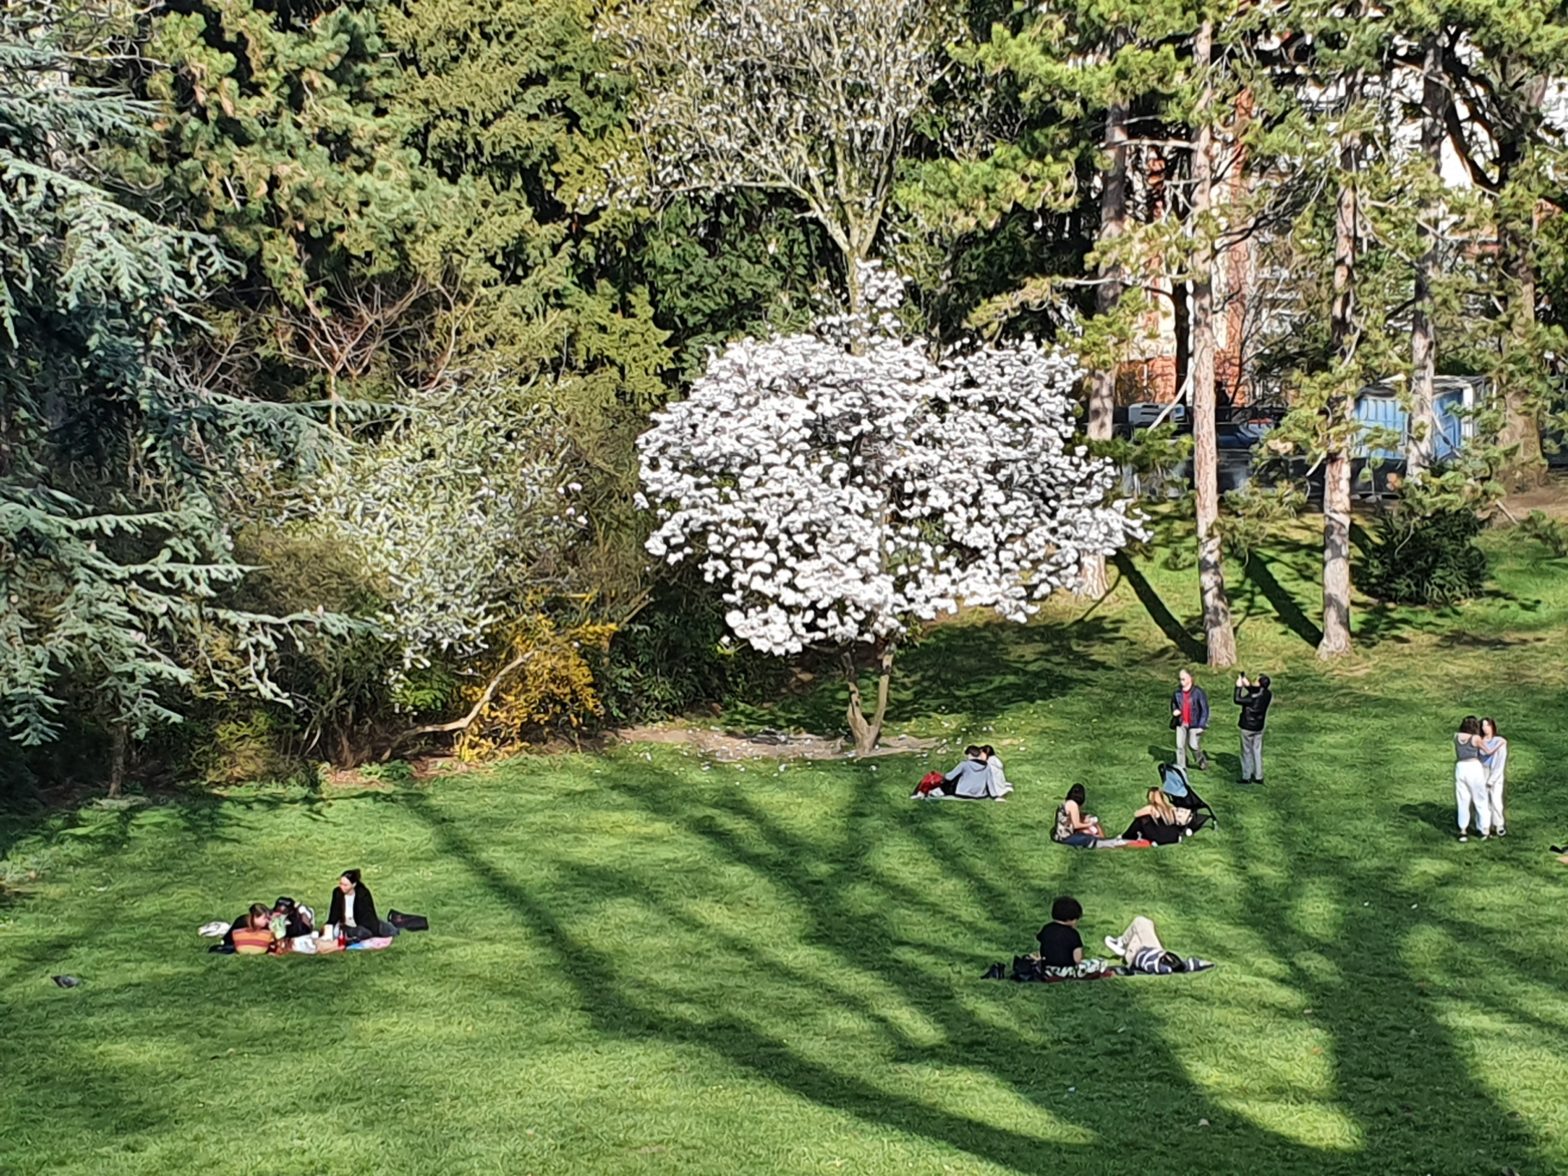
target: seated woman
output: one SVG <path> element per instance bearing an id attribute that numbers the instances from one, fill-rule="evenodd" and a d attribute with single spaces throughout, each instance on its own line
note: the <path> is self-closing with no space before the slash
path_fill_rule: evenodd
<path id="1" fill-rule="evenodd" d="M 210 951 L 247 954 L 258 954 L 267 952 L 272 944 L 271 910 L 263 904 L 253 903 L 245 914 L 236 919 L 225 934 L 221 943 L 212 947 Z"/>
<path id="2" fill-rule="evenodd" d="M 314 913 L 308 906 L 298 903 L 290 897 L 283 896 L 277 899 L 272 909 L 272 917 L 275 930 L 282 930 L 276 938 L 289 940 L 315 935 Z"/>
<path id="3" fill-rule="evenodd" d="M 1041 971 L 1049 975 L 1067 978 L 1095 974 L 1106 970 L 1105 961 L 1095 958 L 1085 958 L 1081 937 L 1076 927 L 1083 914 L 1081 903 L 1069 896 L 1062 896 L 1054 900 L 1051 911 L 1051 922 L 1044 926 L 1037 935 L 1040 949 L 1036 956 L 1042 965 Z"/>
<path id="4" fill-rule="evenodd" d="M 1013 789 L 1012 784 L 1007 780 L 1002 759 L 991 745 L 983 745 L 980 749 L 984 756 L 988 774 L 987 793 L 995 800 L 1002 801 Z"/>
<path id="5" fill-rule="evenodd" d="M 369 887 L 363 883 L 359 869 L 350 869 L 341 874 L 337 887 L 332 894 L 329 905 L 328 928 L 334 936 L 339 936 L 349 942 L 395 934 L 395 930 L 380 920 Z"/>
<path id="6" fill-rule="evenodd" d="M 1133 819 L 1123 837 L 1127 839 L 1140 839 L 1163 845 L 1177 842 L 1184 836 L 1192 818 L 1191 810 L 1174 806 L 1162 790 L 1156 786 L 1149 789 L 1146 795 L 1147 804 L 1135 812 Z"/>
<path id="7" fill-rule="evenodd" d="M 1081 808 L 1086 802 L 1086 793 L 1082 783 L 1072 785 L 1056 812 L 1052 838 L 1057 843 L 1077 847 L 1092 847 L 1104 833 L 1096 817 L 1084 813 Z"/>

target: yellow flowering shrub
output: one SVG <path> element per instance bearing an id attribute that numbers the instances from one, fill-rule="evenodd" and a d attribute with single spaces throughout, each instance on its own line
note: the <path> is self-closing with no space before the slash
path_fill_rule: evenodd
<path id="1" fill-rule="evenodd" d="M 573 735 L 602 716 L 605 708 L 597 692 L 589 656 L 605 652 L 616 626 L 606 623 L 587 623 L 563 629 L 547 616 L 536 614 L 515 620 L 505 631 L 507 640 L 497 648 L 490 674 L 522 654 L 529 659 L 501 682 L 487 706 L 458 740 L 455 751 L 460 759 L 471 761 L 504 754 L 540 737 L 563 733 Z M 466 705 L 477 703 L 490 679 L 488 673 L 483 680 L 464 690 Z"/>

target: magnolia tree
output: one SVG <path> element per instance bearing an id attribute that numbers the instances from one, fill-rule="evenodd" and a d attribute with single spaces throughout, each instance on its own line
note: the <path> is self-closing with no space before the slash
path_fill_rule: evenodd
<path id="1" fill-rule="evenodd" d="M 813 333 L 740 341 L 714 356 L 687 399 L 658 414 L 639 442 L 644 502 L 658 513 L 647 550 L 669 563 L 698 559 L 705 579 L 724 586 L 731 631 L 760 651 L 783 655 L 823 646 L 839 651 L 848 690 L 848 721 L 858 753 L 870 752 L 880 736 L 897 646 L 911 629 L 967 606 L 989 608 L 1008 620 L 1024 622 L 1052 590 L 1074 585 L 1084 556 L 1112 553 L 1142 529 L 1123 501 L 1109 502 L 1114 470 L 1075 442 L 1071 391 L 1079 374 L 1071 358 L 1032 343 L 967 351 L 935 362 L 924 348 L 897 335 L 895 285 L 873 273 L 866 283 L 872 306 L 865 317 L 824 320 Z M 877 674 L 876 698 L 867 713 L 860 677 L 868 664 Z"/>

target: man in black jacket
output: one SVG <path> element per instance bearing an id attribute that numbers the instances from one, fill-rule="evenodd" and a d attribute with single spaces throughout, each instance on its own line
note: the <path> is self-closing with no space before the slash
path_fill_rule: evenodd
<path id="1" fill-rule="evenodd" d="M 1237 679 L 1233 700 L 1241 709 L 1239 721 L 1241 732 L 1241 771 L 1243 783 L 1263 783 L 1263 739 L 1267 713 L 1272 701 L 1270 677 L 1260 674 L 1255 685 L 1244 674 Z"/>

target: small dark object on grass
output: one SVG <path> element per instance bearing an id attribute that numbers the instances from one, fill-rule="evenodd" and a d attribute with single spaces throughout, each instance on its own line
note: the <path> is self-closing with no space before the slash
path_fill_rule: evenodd
<path id="1" fill-rule="evenodd" d="M 1004 966 L 1000 961 L 992 964 L 988 970 L 980 977 L 985 980 L 1005 980 L 1007 972 Z"/>
<path id="2" fill-rule="evenodd" d="M 424 916 L 415 914 L 406 914 L 392 909 L 388 914 L 388 921 L 400 931 L 425 931 L 429 929 L 428 919 Z"/>
<path id="3" fill-rule="evenodd" d="M 55 975 L 50 978 L 58 987 L 65 988 L 73 988 L 79 986 L 81 982 L 79 978 L 69 975 Z"/>
<path id="4" fill-rule="evenodd" d="M 1555 845 L 1550 847 L 1550 852 L 1560 854 L 1568 853 L 1568 847 Z"/>

